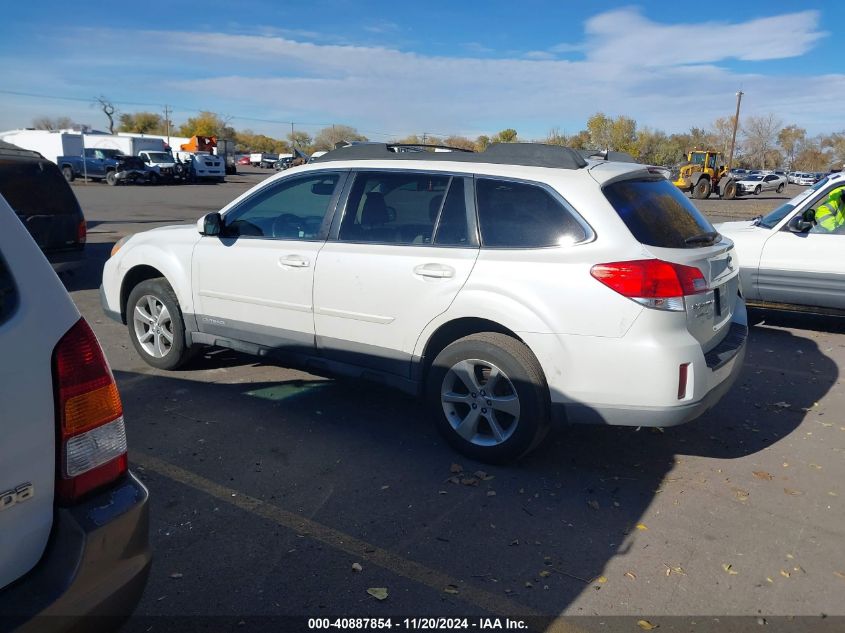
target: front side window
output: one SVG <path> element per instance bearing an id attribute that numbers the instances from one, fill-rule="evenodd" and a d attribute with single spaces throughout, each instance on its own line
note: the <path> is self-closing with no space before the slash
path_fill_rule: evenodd
<path id="1" fill-rule="evenodd" d="M 225 215 L 223 235 L 227 237 L 249 236 L 288 240 L 317 240 L 340 177 L 338 172 L 322 172 L 317 174 L 282 180 L 266 188 Z"/>
<path id="2" fill-rule="evenodd" d="M 413 172 L 360 172 L 356 177 L 350 192 L 338 237 L 342 241 L 392 244 L 460 246 L 469 243 L 464 177 Z"/>
<path id="3" fill-rule="evenodd" d="M 577 243 L 587 238 L 586 230 L 578 223 L 571 212 L 547 190 L 537 185 L 491 178 L 476 178 L 476 194 L 482 246 L 496 248 L 534 248 L 556 246 Z"/>

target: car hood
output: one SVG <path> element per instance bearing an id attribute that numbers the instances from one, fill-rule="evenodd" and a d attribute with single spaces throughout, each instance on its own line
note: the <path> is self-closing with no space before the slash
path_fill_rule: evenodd
<path id="1" fill-rule="evenodd" d="M 732 234 L 753 232 L 759 228 L 754 222 L 753 220 L 747 220 L 743 221 L 739 221 L 719 223 L 714 225 L 714 228 L 721 234 L 730 237 Z"/>

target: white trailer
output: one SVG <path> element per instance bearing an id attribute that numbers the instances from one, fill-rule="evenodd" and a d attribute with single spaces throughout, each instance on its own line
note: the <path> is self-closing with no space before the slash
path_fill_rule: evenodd
<path id="1" fill-rule="evenodd" d="M 19 129 L 0 133 L 0 140 L 4 141 L 25 149 L 38 152 L 51 162 L 56 163 L 59 156 L 81 156 L 83 149 L 83 137 L 81 133 L 68 130 L 58 131 Z"/>
<path id="2" fill-rule="evenodd" d="M 129 156 L 136 156 L 142 151 L 165 151 L 165 142 L 160 138 L 155 137 L 90 134 L 84 134 L 84 144 L 86 148 L 103 149 L 116 149 Z"/>
<path id="3" fill-rule="evenodd" d="M 181 146 L 190 142 L 190 137 L 184 137 L 172 135 L 171 136 L 150 134 L 130 133 L 118 133 L 118 136 L 149 139 L 162 139 L 173 151 L 177 151 L 181 150 Z"/>

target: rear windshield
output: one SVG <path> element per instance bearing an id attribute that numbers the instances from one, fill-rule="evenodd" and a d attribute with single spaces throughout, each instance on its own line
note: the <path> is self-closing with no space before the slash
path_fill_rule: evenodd
<path id="1" fill-rule="evenodd" d="M 55 165 L 47 161 L 0 159 L 0 193 L 19 216 L 81 214 L 79 205 L 70 187 Z"/>
<path id="2" fill-rule="evenodd" d="M 665 179 L 636 179 L 618 181 L 606 186 L 603 190 L 607 198 L 633 235 L 640 243 L 656 247 L 675 248 L 692 248 L 709 246 L 719 239 L 712 225 L 677 187 Z"/>

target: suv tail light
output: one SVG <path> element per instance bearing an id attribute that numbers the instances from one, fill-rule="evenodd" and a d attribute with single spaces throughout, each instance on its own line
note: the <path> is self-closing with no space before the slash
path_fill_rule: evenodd
<path id="1" fill-rule="evenodd" d="M 87 239 L 87 225 L 84 219 L 80 221 L 77 230 L 77 242 L 81 244 L 85 244 Z"/>
<path id="2" fill-rule="evenodd" d="M 708 283 L 698 268 L 654 259 L 597 264 L 591 268 L 591 275 L 596 279 L 620 294 L 647 307 L 664 310 L 681 311 L 685 310 L 684 297 L 708 291 Z"/>
<path id="3" fill-rule="evenodd" d="M 71 503 L 87 493 L 118 478 L 127 471 L 127 447 L 121 400 L 112 373 L 94 333 L 84 319 L 80 319 L 58 342 L 53 354 L 53 370 L 58 429 L 56 497 L 59 503 Z"/>

